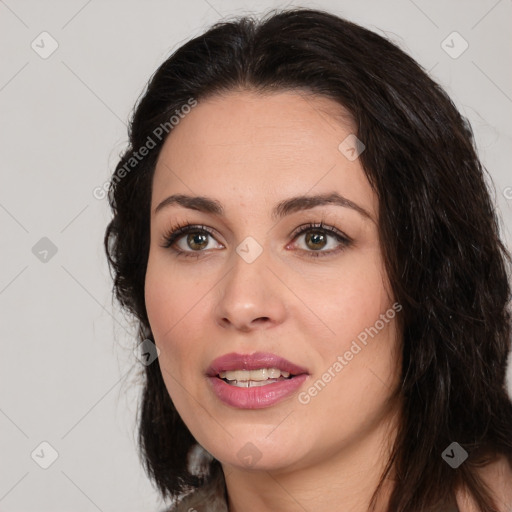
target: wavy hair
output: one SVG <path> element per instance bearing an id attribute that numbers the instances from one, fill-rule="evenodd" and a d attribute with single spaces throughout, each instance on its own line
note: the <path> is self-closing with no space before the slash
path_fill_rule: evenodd
<path id="1" fill-rule="evenodd" d="M 478 470 L 498 455 L 504 455 L 512 465 L 512 404 L 506 388 L 506 370 L 510 344 L 510 256 L 500 239 L 497 215 L 491 197 L 491 182 L 477 156 L 471 129 L 442 88 L 410 57 L 391 42 L 373 32 L 324 11 L 308 9 L 272 11 L 259 20 L 249 16 L 221 22 L 177 49 L 156 71 L 138 101 L 130 121 L 128 147 L 122 155 L 110 182 L 109 201 L 114 215 L 106 230 L 104 242 L 118 302 L 137 319 L 139 341 L 152 336 L 144 301 L 144 285 L 149 249 L 151 187 L 154 168 L 165 137 L 154 137 L 156 127 L 162 126 L 192 98 L 199 102 L 211 96 L 237 90 L 273 91 L 302 90 L 337 101 L 354 116 L 358 137 L 367 147 L 360 157 L 364 172 L 379 200 L 379 235 L 386 268 L 395 298 L 401 304 L 402 360 L 400 393 L 404 405 L 398 433 L 389 461 L 371 502 L 371 509 L 387 475 L 396 475 L 388 512 L 422 512 L 449 501 L 460 486 L 469 491 L 482 511 L 495 512 L 498 507 Z M 186 464 L 189 451 L 197 443 L 181 419 L 167 392 L 158 363 L 146 366 L 139 418 L 140 453 L 146 470 L 163 497 L 176 497 L 208 483 L 208 477 L 190 473 Z M 469 453 L 469 459 L 455 470 L 443 461 L 440 454 L 455 440 Z M 150 136 L 154 145 L 145 158 L 135 158 L 137 150 L 147 144 Z M 215 458 L 210 465 L 210 475 L 221 466 Z"/>

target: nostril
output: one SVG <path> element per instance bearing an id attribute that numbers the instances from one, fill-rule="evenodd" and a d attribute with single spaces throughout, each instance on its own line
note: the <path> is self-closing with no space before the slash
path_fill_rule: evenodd
<path id="1" fill-rule="evenodd" d="M 264 323 L 270 321 L 270 318 L 268 317 L 260 317 L 250 322 L 253 323 Z"/>
<path id="2" fill-rule="evenodd" d="M 255 329 L 265 327 L 269 323 L 270 319 L 269 317 L 260 317 L 247 322 L 242 321 L 238 322 L 231 321 L 225 317 L 222 321 L 222 325 L 225 327 L 230 327 L 230 326 L 234 327 L 239 331 L 243 333 L 249 333 Z"/>

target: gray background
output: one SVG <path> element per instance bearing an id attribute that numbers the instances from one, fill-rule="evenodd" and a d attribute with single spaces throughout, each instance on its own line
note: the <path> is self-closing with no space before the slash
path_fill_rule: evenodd
<path id="1" fill-rule="evenodd" d="M 0 511 L 93 511 L 158 510 L 162 505 L 139 465 L 134 435 L 141 366 L 134 357 L 130 322 L 111 301 L 111 284 L 102 247 L 103 231 L 110 217 L 106 200 L 95 199 L 92 191 L 107 180 L 126 141 L 126 121 L 149 76 L 174 48 L 223 17 L 294 5 L 325 8 L 388 36 L 421 63 L 443 85 L 473 125 L 480 153 L 495 182 L 497 202 L 504 222 L 504 238 L 510 248 L 512 217 L 511 137 L 512 133 L 511 0 L 427 0 L 290 2 L 215 0 L 162 1 L 94 0 L 43 1 L 0 0 L 1 68 L 0 72 L 1 164 L 0 212 L 0 306 L 2 341 L 0 364 Z M 47 470 L 39 466 L 52 462 L 52 450 L 39 444 L 46 440 L 59 455 Z M 465 52 L 453 59 L 466 43 L 452 32 L 456 30 L 469 45 Z M 45 59 L 54 42 L 58 44 L 56 51 Z"/>

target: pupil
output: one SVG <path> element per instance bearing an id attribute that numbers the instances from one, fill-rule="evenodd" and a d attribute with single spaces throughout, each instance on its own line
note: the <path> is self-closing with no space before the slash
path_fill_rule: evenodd
<path id="1" fill-rule="evenodd" d="M 207 245 L 207 239 L 206 241 L 207 236 L 203 233 L 190 233 L 188 236 L 187 242 L 191 248 L 196 249 L 205 248 L 203 247 Z"/>
<path id="2" fill-rule="evenodd" d="M 325 236 L 323 233 L 316 231 L 318 232 L 310 232 L 306 237 L 306 243 L 312 242 L 312 244 L 317 247 L 309 247 L 315 249 L 319 249 L 325 246 Z"/>

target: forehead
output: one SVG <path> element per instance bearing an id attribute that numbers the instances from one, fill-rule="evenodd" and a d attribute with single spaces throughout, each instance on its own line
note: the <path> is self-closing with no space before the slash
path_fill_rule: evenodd
<path id="1" fill-rule="evenodd" d="M 297 91 L 263 94 L 247 91 L 237 91 L 213 97 L 200 102 L 173 128 L 160 153 L 153 182 L 153 205 L 171 193 L 180 193 L 215 196 L 221 201 L 229 202 L 229 196 L 255 201 L 259 199 L 267 202 L 298 194 L 338 192 L 361 205 L 376 216 L 376 198 L 368 182 L 358 159 L 350 160 L 339 146 L 354 135 L 354 125 L 351 116 L 334 100 Z"/>

